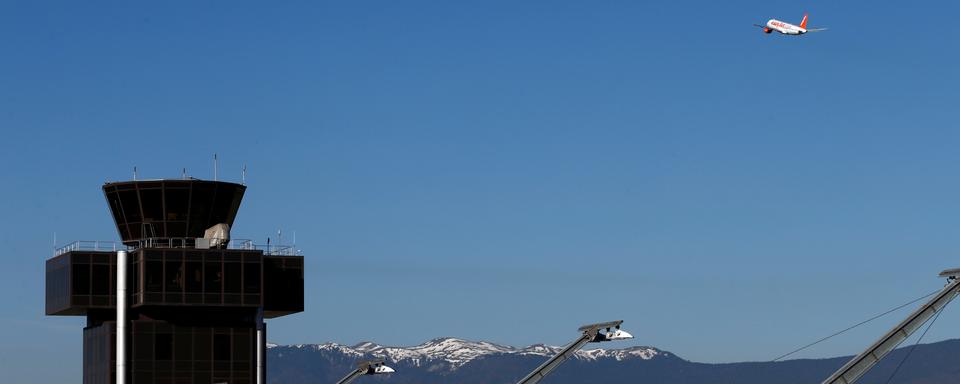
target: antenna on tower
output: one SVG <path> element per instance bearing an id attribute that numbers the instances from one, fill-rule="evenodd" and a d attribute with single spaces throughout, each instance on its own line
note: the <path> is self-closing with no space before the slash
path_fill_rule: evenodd
<path id="1" fill-rule="evenodd" d="M 187 179 L 186 168 L 184 168 L 186 167 L 182 168 L 182 179 L 186 180 Z"/>
<path id="2" fill-rule="evenodd" d="M 242 168 L 242 185 L 245 185 L 245 180 L 247 169 L 246 165 L 244 164 Z"/>
<path id="3" fill-rule="evenodd" d="M 133 180 L 136 181 L 137 179 L 137 166 L 134 166 L 133 169 Z"/>
<path id="4" fill-rule="evenodd" d="M 214 153 L 214 181 L 218 181 L 218 160 L 217 155 L 218 154 Z"/>

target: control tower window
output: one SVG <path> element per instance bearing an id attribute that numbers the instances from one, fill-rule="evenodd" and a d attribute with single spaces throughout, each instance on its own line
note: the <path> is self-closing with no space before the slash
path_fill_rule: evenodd
<path id="1" fill-rule="evenodd" d="M 155 336 L 155 360 L 173 360 L 173 335 L 168 333 L 157 333 Z"/>
<path id="2" fill-rule="evenodd" d="M 157 222 L 162 222 L 164 218 L 163 215 L 164 210 L 162 204 L 146 204 L 143 208 L 143 222 L 148 223 L 156 221 Z M 140 191 L 141 196 L 145 201 L 152 202 L 162 202 L 162 189 L 146 189 Z M 162 223 L 159 226 L 155 225 L 154 228 L 156 236 L 163 237 L 162 232 Z M 146 234 L 146 236 L 150 236 L 150 234 Z"/>
<path id="3" fill-rule="evenodd" d="M 75 263 L 72 267 L 72 279 L 73 289 L 72 291 L 74 295 L 89 295 L 91 283 L 90 278 L 90 264 L 85 264 Z"/>
<path id="4" fill-rule="evenodd" d="M 214 337 L 213 349 L 214 355 L 214 360 L 230 360 L 231 356 L 230 335 L 228 334 L 215 334 Z"/>
<path id="5" fill-rule="evenodd" d="M 202 263 L 198 262 L 189 261 L 186 262 L 185 275 L 185 279 L 186 283 L 185 288 L 188 293 L 202 293 L 203 271 Z"/>
<path id="6" fill-rule="evenodd" d="M 163 286 L 163 265 L 161 261 L 146 261 L 146 276 L 145 281 L 146 287 L 145 291 L 157 293 L 162 292 Z"/>
<path id="7" fill-rule="evenodd" d="M 184 271 L 182 253 L 178 252 L 166 252 L 165 261 L 164 279 L 166 296 L 164 301 L 170 303 L 177 303 L 182 301 L 182 296 L 184 284 Z"/>
<path id="8" fill-rule="evenodd" d="M 103 265 L 97 264 L 93 266 L 92 295 L 109 295 L 111 283 L 110 274 L 110 265 Z"/>
<path id="9" fill-rule="evenodd" d="M 237 262 L 231 262 L 229 263 L 224 263 L 225 278 L 224 293 L 240 293 L 241 285 L 241 264 Z"/>

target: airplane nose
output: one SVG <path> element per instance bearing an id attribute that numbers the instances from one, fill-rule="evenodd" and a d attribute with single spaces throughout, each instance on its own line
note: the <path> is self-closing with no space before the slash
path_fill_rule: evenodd
<path id="1" fill-rule="evenodd" d="M 386 373 L 393 373 L 396 371 L 395 370 L 387 366 L 381 366 L 376 369 L 377 373 L 385 374 Z"/>

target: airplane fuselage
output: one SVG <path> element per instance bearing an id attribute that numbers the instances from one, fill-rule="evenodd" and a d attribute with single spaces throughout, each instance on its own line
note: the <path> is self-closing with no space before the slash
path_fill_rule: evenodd
<path id="1" fill-rule="evenodd" d="M 785 22 L 774 19 L 770 19 L 767 23 L 764 31 L 768 33 L 775 31 L 782 34 L 787 35 L 801 35 L 808 32 L 805 28 Z"/>

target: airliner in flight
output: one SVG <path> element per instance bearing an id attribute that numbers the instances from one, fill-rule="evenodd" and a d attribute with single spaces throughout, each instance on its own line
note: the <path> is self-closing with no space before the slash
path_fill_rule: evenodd
<path id="1" fill-rule="evenodd" d="M 754 24 L 754 25 L 763 29 L 763 32 L 768 34 L 775 31 L 781 34 L 788 35 L 801 35 L 810 32 L 814 32 L 826 30 L 828 28 L 807 28 L 808 14 L 805 14 L 799 26 L 774 19 L 770 19 L 765 25 Z"/>

